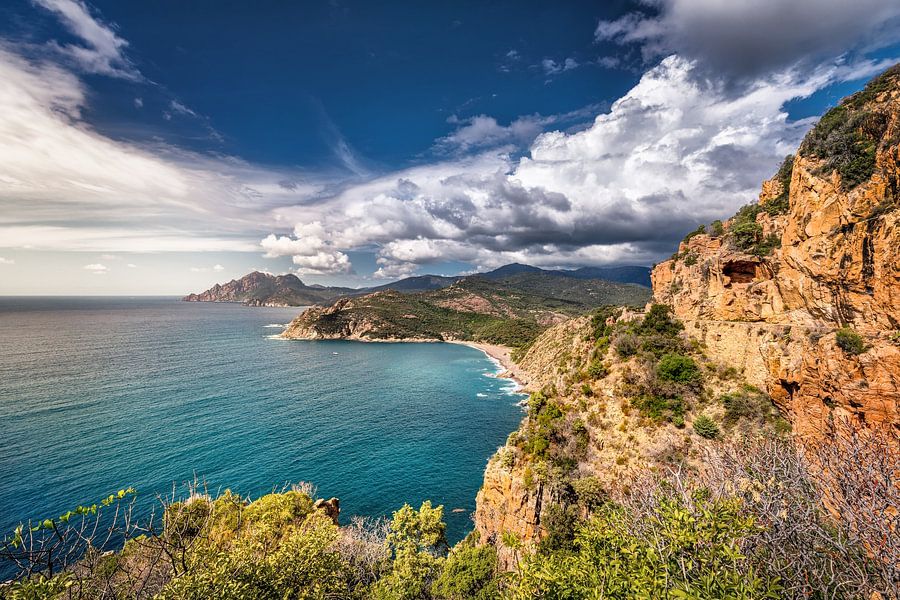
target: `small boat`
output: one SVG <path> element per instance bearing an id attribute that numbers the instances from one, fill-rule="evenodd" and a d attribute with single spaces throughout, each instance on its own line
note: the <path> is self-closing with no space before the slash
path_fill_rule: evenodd
<path id="1" fill-rule="evenodd" d="M 332 352 L 332 355 L 337 355 L 340 353 L 336 352 Z"/>

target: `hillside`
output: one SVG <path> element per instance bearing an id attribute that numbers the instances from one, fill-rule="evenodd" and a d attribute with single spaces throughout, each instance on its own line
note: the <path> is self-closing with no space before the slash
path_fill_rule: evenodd
<path id="1" fill-rule="evenodd" d="M 200 302 L 238 302 L 255 306 L 305 306 L 331 302 L 342 296 L 356 296 L 391 290 L 403 293 L 415 293 L 442 289 L 462 280 L 464 276 L 449 276 L 429 275 L 413 276 L 378 286 L 361 288 L 332 287 L 305 284 L 293 274 L 277 276 L 259 272 L 253 272 L 237 280 L 215 285 L 206 291 L 185 296 L 183 301 Z M 594 279 L 617 283 L 628 283 L 650 287 L 650 269 L 646 267 L 586 267 L 574 270 L 547 270 L 526 265 L 510 264 L 485 273 L 478 274 L 479 277 L 494 280 L 502 280 L 522 274 L 545 275 L 545 281 L 553 281 L 553 278 Z M 575 285 L 568 288 L 577 291 L 580 286 Z"/>
<path id="2" fill-rule="evenodd" d="M 239 302 L 250 305 L 283 306 L 303 306 L 332 300 L 342 295 L 354 292 L 351 288 L 307 286 L 296 275 L 289 274 L 277 276 L 256 271 L 239 279 L 230 281 L 224 284 L 217 284 L 202 293 L 186 295 L 182 300 L 192 302 Z"/>
<path id="3" fill-rule="evenodd" d="M 673 257 L 653 270 L 654 305 L 648 314 L 606 311 L 557 325 L 539 336 L 520 360 L 533 389 L 527 418 L 488 465 L 475 519 L 480 538 L 494 544 L 506 569 L 516 567 L 521 546 L 507 543 L 511 532 L 525 547 L 565 548 L 582 516 L 594 512 L 593 499 L 613 497 L 640 512 L 653 479 L 676 470 L 675 486 L 705 485 L 709 489 L 749 486 L 754 495 L 740 502 L 753 515 L 758 502 L 771 502 L 772 486 L 790 490 L 787 471 L 763 476 L 765 462 L 780 462 L 816 494 L 806 499 L 783 497 L 779 515 L 754 513 L 780 547 L 769 547 L 768 566 L 783 565 L 781 597 L 813 597 L 838 585 L 815 571 L 834 568 L 847 578 L 846 597 L 897 597 L 900 557 L 896 534 L 900 501 L 897 456 L 900 411 L 900 223 L 898 145 L 900 138 L 900 69 L 893 68 L 825 115 L 799 148 L 764 185 L 758 202 L 743 208 L 731 219 L 709 225 L 689 234 Z M 839 526 L 857 530 L 861 542 L 883 559 L 880 583 L 852 578 L 852 560 L 827 533 L 823 535 L 840 566 L 818 553 L 816 540 L 831 519 L 804 513 L 803 505 L 828 506 Z M 788 447 L 796 445 L 803 458 L 790 458 Z"/>
<path id="4" fill-rule="evenodd" d="M 294 339 L 333 339 L 337 338 L 395 340 L 411 339 L 442 340 L 453 339 L 490 341 L 512 346 L 526 345 L 543 327 L 605 304 L 622 304 L 641 305 L 650 297 L 647 289 L 631 284 L 621 284 L 598 280 L 582 280 L 558 276 L 539 271 L 520 273 L 514 276 L 497 279 L 475 276 L 467 277 L 443 289 L 413 294 L 403 294 L 390 290 L 358 297 L 340 299 L 331 306 L 310 308 L 293 321 L 283 333 L 283 337 Z"/>

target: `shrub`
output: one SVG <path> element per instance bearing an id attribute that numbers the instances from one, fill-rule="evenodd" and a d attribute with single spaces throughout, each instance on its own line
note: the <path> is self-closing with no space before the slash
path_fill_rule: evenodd
<path id="1" fill-rule="evenodd" d="M 592 510 L 603 505 L 608 499 L 608 494 L 604 486 L 599 478 L 592 476 L 588 476 L 575 480 L 572 484 L 578 503 L 589 510 Z"/>
<path id="2" fill-rule="evenodd" d="M 607 376 L 609 372 L 607 366 L 598 358 L 594 358 L 589 365 L 585 373 L 592 379 L 601 379 Z"/>
<path id="3" fill-rule="evenodd" d="M 867 348 L 861 336 L 850 328 L 845 327 L 837 331 L 835 335 L 836 343 L 842 350 L 848 354 L 855 355 L 861 354 L 867 350 Z"/>
<path id="4" fill-rule="evenodd" d="M 719 434 L 719 429 L 716 423 L 708 416 L 704 414 L 700 414 L 694 419 L 693 426 L 694 431 L 703 438 L 710 439 L 716 438 Z"/>
<path id="5" fill-rule="evenodd" d="M 779 168 L 775 178 L 782 185 L 782 192 L 776 197 L 771 199 L 761 206 L 762 210 L 772 215 L 777 215 L 786 214 L 789 209 L 789 191 L 793 168 L 794 155 L 787 155 Z"/>
<path id="6" fill-rule="evenodd" d="M 643 417 L 649 418 L 655 421 L 672 421 L 683 416 L 685 410 L 683 400 L 678 396 L 670 398 L 648 393 L 640 395 L 636 398 L 631 400 L 631 404 L 636 408 Z"/>
<path id="7" fill-rule="evenodd" d="M 640 347 L 641 343 L 640 339 L 632 333 L 623 332 L 616 335 L 613 342 L 613 346 L 617 354 L 622 358 L 627 358 L 635 355 Z"/>
<path id="8" fill-rule="evenodd" d="M 710 226 L 710 231 L 709 235 L 714 238 L 721 237 L 724 233 L 724 226 L 721 220 L 716 219 Z"/>
<path id="9" fill-rule="evenodd" d="M 497 554 L 494 545 L 475 546 L 464 541 L 449 554 L 440 575 L 435 581 L 432 587 L 432 594 L 437 598 L 449 600 L 489 600 L 500 597 L 498 582 L 493 578 L 497 567 Z"/>
<path id="10" fill-rule="evenodd" d="M 577 509 L 573 506 L 553 503 L 541 514 L 541 523 L 544 529 L 544 534 L 539 543 L 539 553 L 549 553 L 565 549 L 571 546 L 575 536 L 575 530 L 578 522 Z"/>
<path id="11" fill-rule="evenodd" d="M 669 336 L 675 336 L 683 330 L 683 324 L 672 316 L 672 310 L 669 306 L 661 304 L 653 304 L 647 312 L 637 330 L 641 335 L 655 334 L 653 333 Z"/>
<path id="12" fill-rule="evenodd" d="M 738 249 L 747 252 L 751 252 L 762 239 L 763 232 L 762 227 L 758 222 L 744 222 L 736 224 L 730 229 L 731 238 Z"/>
<path id="13" fill-rule="evenodd" d="M 657 500 L 646 512 L 611 506 L 602 509 L 587 523 L 577 528 L 573 551 L 547 553 L 529 558 L 515 589 L 514 598 L 586 599 L 591 598 L 775 598 L 779 589 L 776 579 L 763 577 L 741 551 L 742 542 L 758 531 L 753 518 L 741 513 L 741 501 L 731 498 L 689 504 L 678 498 Z"/>
<path id="14" fill-rule="evenodd" d="M 689 233 L 683 238 L 682 243 L 686 243 L 687 242 L 694 237 L 705 234 L 707 233 L 705 225 L 701 224 L 698 228 Z"/>
<path id="15" fill-rule="evenodd" d="M 692 385 L 699 383 L 702 379 L 702 375 L 699 367 L 695 361 L 691 358 L 677 353 L 667 353 L 661 358 L 656 367 L 656 372 L 659 378 L 663 380 Z"/>

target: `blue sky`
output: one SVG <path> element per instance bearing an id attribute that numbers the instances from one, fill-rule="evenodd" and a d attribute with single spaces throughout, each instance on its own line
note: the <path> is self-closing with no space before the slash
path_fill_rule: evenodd
<path id="1" fill-rule="evenodd" d="M 556 267 L 608 264 L 649 264 L 670 253 L 679 238 L 699 223 L 728 216 L 754 197 L 760 183 L 797 144 L 816 116 L 898 58 L 900 8 L 869 0 L 853 3 L 806 0 L 721 3 L 717 0 L 588 3 L 498 2 L 413 3 L 324 2 L 84 2 L 80 0 L 11 0 L 0 7 L 0 75 L 8 89 L 0 95 L 0 294 L 186 293 L 255 269 L 296 273 L 309 282 L 368 286 L 411 274 L 468 272 L 516 261 Z"/>

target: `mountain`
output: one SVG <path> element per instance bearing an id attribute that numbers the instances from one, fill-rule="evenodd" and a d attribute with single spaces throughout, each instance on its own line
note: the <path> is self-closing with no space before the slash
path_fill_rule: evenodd
<path id="1" fill-rule="evenodd" d="M 517 273 L 500 279 L 478 275 L 463 278 L 449 286 L 436 290 L 407 294 L 386 290 L 359 296 L 342 298 L 331 306 L 310 308 L 294 320 L 284 332 L 283 337 L 297 339 L 426 339 L 433 340 L 456 339 L 489 341 L 514 346 L 525 345 L 546 326 L 605 304 L 627 304 L 640 307 L 650 298 L 649 290 L 640 286 L 597 280 L 575 279 L 536 269 L 513 268 L 507 271 Z"/>
<path id="2" fill-rule="evenodd" d="M 627 283 L 633 283 L 647 287 L 651 287 L 651 268 L 643 266 L 620 266 L 618 267 L 584 267 L 570 271 L 560 270 L 555 272 L 566 276 L 583 279 L 601 279 L 614 282 Z"/>
<path id="3" fill-rule="evenodd" d="M 317 284 L 308 285 L 292 274 L 276 276 L 259 272 L 253 272 L 237 280 L 215 285 L 206 291 L 185 296 L 183 301 L 200 302 L 237 302 L 257 306 L 306 306 L 323 303 L 329 303 L 342 296 L 356 296 L 391 290 L 403 293 L 415 293 L 443 289 L 461 280 L 465 276 L 445 276 L 431 275 L 413 276 L 383 285 L 363 288 L 330 287 Z M 513 263 L 476 276 L 492 280 L 502 280 L 525 274 L 539 275 L 544 274 L 556 278 L 567 278 L 587 280 L 605 280 L 609 282 L 630 283 L 649 287 L 649 267 L 586 267 L 575 270 L 546 270 L 531 266 Z M 580 286 L 572 286 L 572 290 L 578 290 Z"/>
<path id="4" fill-rule="evenodd" d="M 448 286 L 460 280 L 462 276 L 449 276 L 424 275 L 410 277 L 379 286 L 359 289 L 356 293 L 371 293 L 381 291 L 392 290 L 400 292 L 409 293 L 440 289 Z"/>
<path id="5" fill-rule="evenodd" d="M 478 275 L 491 279 L 500 279 L 524 273 L 548 273 L 564 277 L 569 277 L 577 279 L 596 279 L 622 283 L 631 283 L 651 288 L 650 272 L 651 268 L 643 266 L 592 267 L 584 267 L 572 270 L 560 269 L 545 269 L 518 263 L 512 263 Z"/>
<path id="6" fill-rule="evenodd" d="M 351 288 L 308 286 L 297 277 L 291 274 L 277 276 L 256 271 L 236 280 L 230 281 L 224 284 L 217 284 L 202 293 L 185 296 L 182 300 L 192 302 L 241 302 L 249 305 L 292 306 L 310 305 L 315 303 L 333 300 L 338 297 L 356 291 Z"/>
<path id="7" fill-rule="evenodd" d="M 517 263 L 512 263 L 500 267 L 491 271 L 479 274 L 482 277 L 490 279 L 501 279 L 507 277 L 524 273 L 536 273 L 544 271 L 538 267 Z"/>

